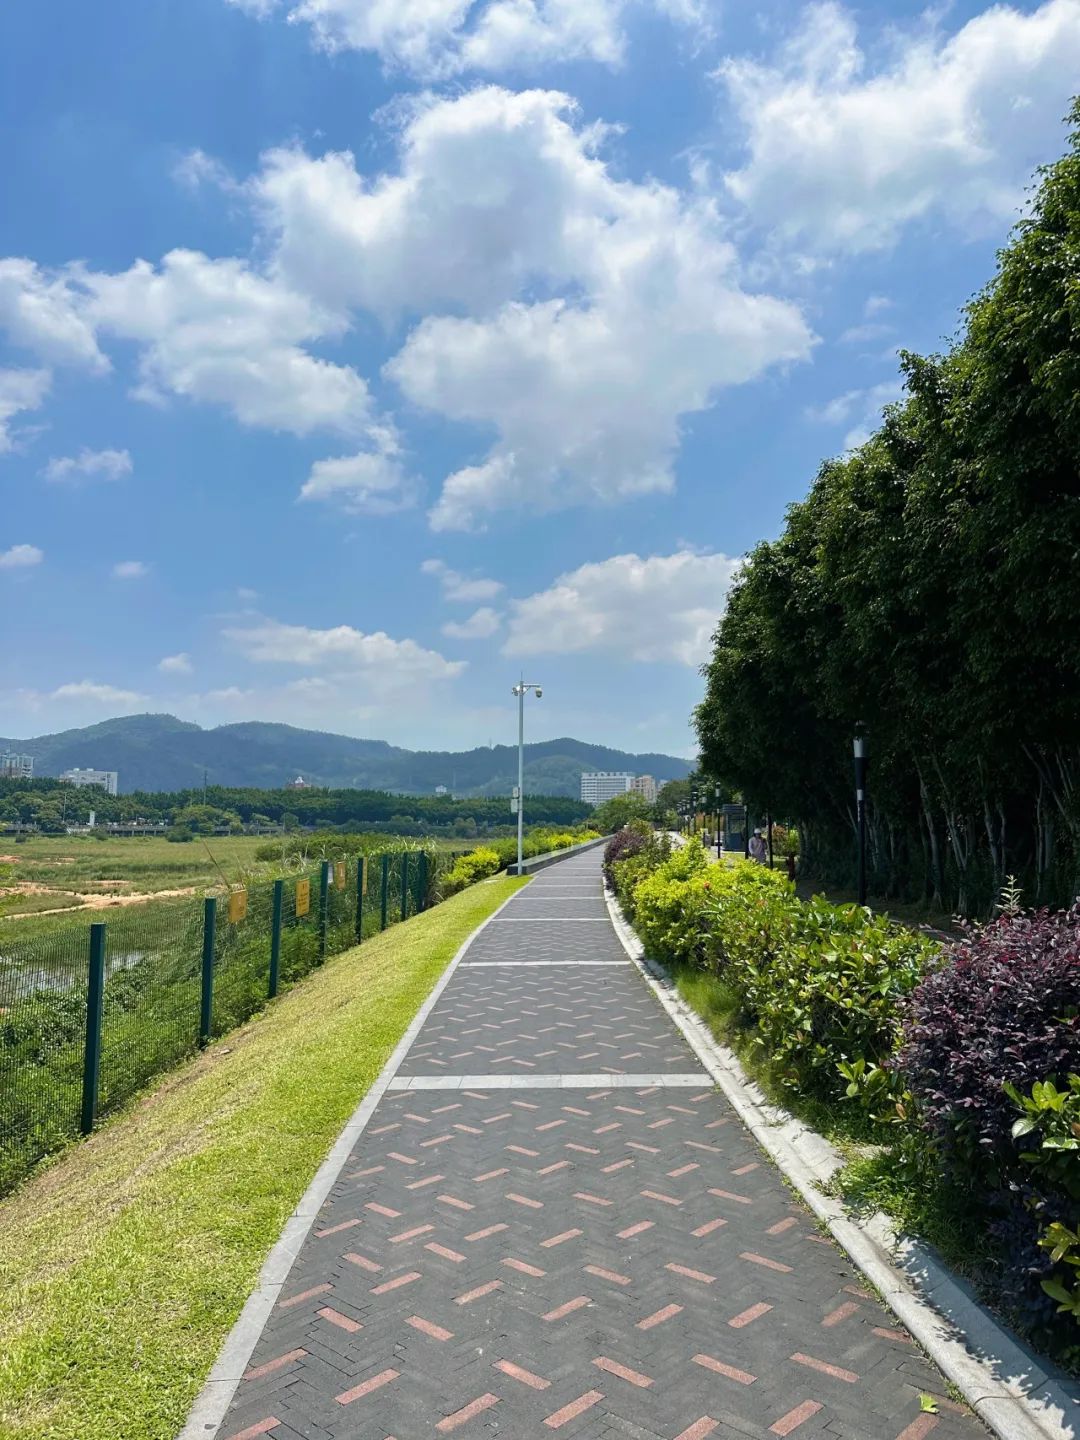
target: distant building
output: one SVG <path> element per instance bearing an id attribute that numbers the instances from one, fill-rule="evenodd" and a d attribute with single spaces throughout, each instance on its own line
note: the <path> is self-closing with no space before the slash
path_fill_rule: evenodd
<path id="1" fill-rule="evenodd" d="M 437 785 L 434 792 L 436 797 L 442 797 L 448 795 L 448 788 L 444 785 Z"/>
<path id="2" fill-rule="evenodd" d="M 286 788 L 291 789 L 299 789 L 310 788 L 309 782 L 305 781 L 302 775 L 298 775 L 292 782 L 289 782 Z"/>
<path id="3" fill-rule="evenodd" d="M 618 795 L 624 794 L 632 789 L 634 776 L 628 772 L 594 772 L 581 774 L 581 801 L 594 807 Z"/>
<path id="4" fill-rule="evenodd" d="M 7 751 L 0 754 L 0 778 L 29 780 L 33 778 L 34 757 L 28 755 Z"/>
<path id="5" fill-rule="evenodd" d="M 79 788 L 92 787 L 103 788 L 109 795 L 116 795 L 118 791 L 118 772 L 76 767 L 61 774 L 60 779 Z"/>
<path id="6" fill-rule="evenodd" d="M 657 797 L 657 785 L 654 777 L 647 775 L 634 776 L 631 785 L 631 790 L 642 795 L 648 804 L 654 804 Z"/>

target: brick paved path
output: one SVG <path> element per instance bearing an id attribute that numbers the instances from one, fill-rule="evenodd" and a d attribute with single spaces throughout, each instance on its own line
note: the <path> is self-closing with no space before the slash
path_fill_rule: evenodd
<path id="1" fill-rule="evenodd" d="M 944 1383 L 795 1200 L 719 1094 L 618 943 L 603 907 L 598 851 L 543 871 L 479 934 L 449 982 L 374 1115 L 299 1255 L 219 1434 L 226 1437 L 386 1440 L 502 1435 L 514 1440 L 545 1436 L 677 1440 L 828 1436 L 864 1440 L 973 1440 L 987 1432 L 946 1398 L 936 1415 L 920 1411 L 920 1392 L 943 1396 Z"/>

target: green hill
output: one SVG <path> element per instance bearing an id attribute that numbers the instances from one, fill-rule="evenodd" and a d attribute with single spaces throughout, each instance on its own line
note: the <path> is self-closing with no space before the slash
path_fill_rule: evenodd
<path id="1" fill-rule="evenodd" d="M 277 788 L 300 775 L 313 785 L 431 794 L 440 784 L 460 795 L 507 795 L 517 778 L 517 751 L 513 746 L 482 747 L 464 752 L 410 751 L 387 743 L 268 723 L 247 722 L 206 729 L 169 715 L 145 714 L 108 720 L 92 726 L 29 739 L 0 740 L 0 746 L 35 756 L 35 775 L 48 777 L 77 766 L 119 771 L 121 791 L 167 791 L 202 786 L 204 775 L 212 786 Z M 568 738 L 526 745 L 526 788 L 530 793 L 578 797 L 580 774 L 587 770 L 625 770 L 654 776 L 658 782 L 685 776 L 692 766 L 685 760 L 662 754 L 633 754 Z"/>

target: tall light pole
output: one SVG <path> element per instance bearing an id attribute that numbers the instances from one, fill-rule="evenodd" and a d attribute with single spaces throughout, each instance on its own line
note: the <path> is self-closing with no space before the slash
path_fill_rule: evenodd
<path id="1" fill-rule="evenodd" d="M 866 854 L 866 770 L 867 766 L 866 743 L 861 722 L 858 722 L 853 742 L 853 747 L 856 793 L 858 846 L 858 877 L 857 896 L 859 906 L 865 906 L 867 897 Z"/>
<path id="2" fill-rule="evenodd" d="M 523 798 L 524 744 L 524 696 L 530 690 L 535 691 L 537 700 L 542 697 L 542 686 L 531 682 L 525 683 L 522 677 L 518 684 L 513 687 L 512 693 L 518 697 L 519 703 L 518 785 L 517 790 L 517 874 L 522 874 L 523 854 Z"/>

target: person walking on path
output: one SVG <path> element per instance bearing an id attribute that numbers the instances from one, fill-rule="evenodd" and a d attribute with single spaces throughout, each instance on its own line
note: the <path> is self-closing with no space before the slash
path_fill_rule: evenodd
<path id="1" fill-rule="evenodd" d="M 760 864 L 765 864 L 767 860 L 767 845 L 760 829 L 756 827 L 749 842 L 749 853 L 751 859 Z"/>

